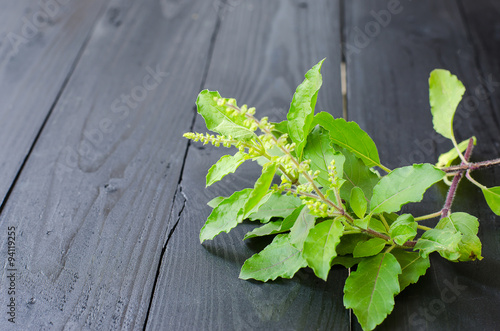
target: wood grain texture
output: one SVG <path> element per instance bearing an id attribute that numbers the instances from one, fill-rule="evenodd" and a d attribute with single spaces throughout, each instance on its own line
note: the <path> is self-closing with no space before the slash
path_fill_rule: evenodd
<path id="1" fill-rule="evenodd" d="M 0 217 L 0 229 L 7 231 L 8 226 L 17 226 L 18 318 L 15 326 L 19 330 L 123 330 L 142 329 L 145 320 L 160 257 L 167 236 L 169 217 L 188 143 L 180 137 L 190 128 L 194 116 L 193 105 L 202 80 L 216 15 L 208 1 L 112 1 L 96 27 L 75 71 L 37 143 Z M 6 283 L 0 282 L 1 304 L 6 305 Z M 1 236 L 0 246 L 7 250 L 6 236 Z"/>
<path id="2" fill-rule="evenodd" d="M 222 95 L 256 107 L 258 116 L 269 116 L 272 121 L 284 120 L 294 91 L 308 69 L 326 56 L 323 71 L 324 82 L 316 108 L 342 117 L 340 36 L 344 34 L 344 54 L 347 64 L 347 114 L 372 136 L 379 147 L 382 162 L 391 168 L 411 163 L 432 162 L 452 145 L 433 132 L 428 100 L 428 74 L 436 67 L 452 70 L 468 89 L 454 122 L 458 141 L 476 134 L 479 146 L 474 150 L 473 160 L 499 157 L 500 151 L 500 46 L 499 4 L 493 0 L 402 1 L 395 8 L 387 1 L 275 0 L 220 1 L 134 0 L 87 1 L 58 0 L 57 13 L 14 50 L 11 33 L 23 37 L 26 26 L 43 10 L 38 1 L 24 0 L 4 3 L 0 12 L 0 151 L 0 202 L 25 164 L 0 214 L 0 247 L 7 252 L 7 227 L 16 226 L 17 324 L 7 330 L 140 330 L 146 325 L 147 330 L 344 330 L 361 328 L 341 303 L 347 270 L 334 267 L 327 283 L 315 277 L 309 269 L 300 271 L 293 279 L 262 283 L 237 279 L 242 263 L 269 243 L 265 238 L 242 241 L 244 233 L 254 227 L 249 222 L 200 246 L 198 234 L 210 211 L 206 201 L 253 185 L 261 169 L 255 164 L 245 164 L 233 175 L 207 189 L 204 185 L 207 169 L 228 151 L 189 143 L 181 137 L 188 130 L 205 131 L 203 120 L 192 112 L 198 91 L 203 88 L 219 90 Z M 478 189 L 464 181 L 460 185 L 453 211 L 468 211 L 479 218 L 484 260 L 470 263 L 452 263 L 433 255 L 427 275 L 396 297 L 396 308 L 379 330 L 494 330 L 500 323 L 497 306 L 500 299 L 500 219 L 490 212 Z M 421 204 L 403 209 L 420 216 L 441 209 L 447 187 L 441 184 L 429 192 Z M 493 169 L 475 174 L 477 181 L 500 186 L 500 171 Z M 0 280 L 0 305 L 7 307 L 7 282 Z M 7 329 L 3 315 L 0 330 Z M 393 10 L 390 20 L 383 12 Z"/>
<path id="3" fill-rule="evenodd" d="M 2 147 L 0 153 L 0 167 L 2 174 L 0 178 L 0 204 L 2 203 L 31 148 L 42 126 L 74 66 L 95 23 L 107 1 L 47 1 L 24 0 L 3 2 L 0 15 L 0 143 Z"/>
<path id="4" fill-rule="evenodd" d="M 254 226 L 247 223 L 228 234 L 222 234 L 213 241 L 199 245 L 199 231 L 210 212 L 206 202 L 219 195 L 227 196 L 236 190 L 252 186 L 261 169 L 254 164 L 243 165 L 235 174 L 224 179 L 208 189 L 204 189 L 205 175 L 211 165 L 226 151 L 193 143 L 190 147 L 181 183 L 185 206 L 173 214 L 178 215 L 178 225 L 167 244 L 147 326 L 147 330 L 311 330 L 347 330 L 349 326 L 349 313 L 342 305 L 342 290 L 347 271 L 340 268 L 333 270 L 328 282 L 317 279 L 310 271 L 302 271 L 293 279 L 262 283 L 237 279 L 243 261 L 264 247 L 267 240 L 260 239 L 242 242 L 243 234 Z M 284 120 L 295 88 L 303 79 L 305 72 L 322 58 L 327 57 L 323 69 L 324 85 L 319 94 L 317 110 L 327 110 L 337 116 L 342 116 L 342 101 L 340 91 L 339 7 L 337 1 L 246 1 L 233 8 L 228 8 L 225 15 L 221 16 L 221 22 L 205 87 L 214 90 L 219 90 L 223 96 L 236 98 L 240 104 L 246 103 L 257 108 L 257 116 L 268 116 L 275 121 Z M 201 116 L 196 118 L 195 131 L 206 132 Z"/>
<path id="5" fill-rule="evenodd" d="M 455 129 L 458 141 L 476 134 L 479 146 L 475 149 L 473 158 L 477 160 L 499 156 L 498 95 L 486 91 L 487 98 L 477 92 L 488 87 L 482 81 L 490 74 L 499 78 L 498 71 L 485 71 L 478 60 L 487 58 L 494 62 L 499 54 L 487 54 L 477 43 L 491 44 L 483 27 L 497 25 L 495 14 L 483 16 L 484 13 L 498 12 L 498 5 L 485 1 L 479 6 L 466 5 L 471 10 L 462 10 L 455 1 L 420 1 L 416 2 L 400 1 L 400 12 L 391 16 L 391 21 L 384 27 L 379 23 L 379 32 L 365 38 L 358 35 L 367 28 L 372 28 L 377 21 L 372 12 L 388 11 L 388 1 L 364 1 L 360 2 L 346 2 L 346 43 L 358 44 L 359 52 L 347 56 L 348 106 L 348 119 L 357 121 L 373 138 L 378 145 L 382 161 L 391 168 L 411 163 L 436 162 L 438 154 L 451 148 L 451 143 L 433 133 L 428 97 L 428 75 L 433 68 L 448 69 L 460 78 L 468 90 L 455 118 Z M 463 181 L 452 211 L 467 211 L 480 218 L 479 236 L 483 244 L 484 261 L 453 263 L 432 255 L 431 267 L 417 285 L 412 285 L 396 297 L 396 308 L 381 326 L 380 330 L 421 330 L 494 329 L 500 321 L 495 304 L 500 296 L 498 276 L 500 261 L 499 219 L 490 212 L 479 190 Z M 404 209 L 418 216 L 439 210 L 444 202 L 447 187 L 443 184 L 430 191 L 422 204 Z M 476 175 L 483 183 L 499 184 L 498 169 Z M 474 35 L 469 32 L 482 27 Z M 353 329 L 361 329 L 356 322 Z M 470 23 L 483 20 L 482 24 Z M 428 224 L 436 224 L 431 220 Z"/>
<path id="6" fill-rule="evenodd" d="M 487 107 L 481 105 L 481 112 L 485 108 L 490 110 L 483 118 L 484 124 L 491 123 L 496 127 L 500 127 L 500 62 L 497 60 L 500 53 L 500 24 L 498 20 L 500 13 L 500 3 L 488 0 L 483 0 L 472 6 L 468 1 L 459 1 L 462 17 L 467 30 L 468 36 L 471 45 L 475 50 L 467 56 L 471 56 L 475 63 L 476 70 L 479 72 L 478 77 L 480 81 L 471 93 L 471 95 L 479 99 L 484 99 Z M 486 152 L 494 156 L 500 154 L 500 141 L 493 135 L 488 143 L 490 150 Z"/>

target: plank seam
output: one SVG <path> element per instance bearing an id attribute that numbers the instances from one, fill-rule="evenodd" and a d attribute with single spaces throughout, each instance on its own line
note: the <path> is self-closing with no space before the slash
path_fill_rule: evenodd
<path id="1" fill-rule="evenodd" d="M 347 95 L 348 97 L 347 87 L 348 89 L 347 80 L 347 63 L 345 55 L 346 31 L 345 5 L 344 0 L 339 0 L 339 13 L 340 21 L 339 25 L 341 61 L 340 66 L 341 78 L 342 100 L 342 109 L 343 117 L 347 122 L 348 118 L 348 102 Z"/>
<path id="2" fill-rule="evenodd" d="M 178 188 L 172 200 L 172 206 L 168 223 L 172 220 L 176 201 L 177 201 L 179 193 L 182 195 L 183 201 L 177 216 L 177 218 L 168 234 L 161 252 L 152 289 L 144 323 L 143 330 L 146 330 L 149 319 L 158 281 L 160 274 L 164 255 L 166 251 L 169 242 L 173 235 L 176 228 L 179 223 L 187 201 L 188 200 L 186 196 L 182 191 L 182 184 L 185 166 L 186 165 L 188 153 L 191 146 L 191 140 L 188 140 L 185 150 L 178 182 Z M 221 24 L 220 11 L 220 7 L 217 11 L 217 17 L 213 33 L 212 34 L 207 54 L 207 60 L 200 83 L 200 91 L 204 86 L 208 76 L 210 65 L 214 51 L 217 37 Z M 197 112 L 196 113 L 196 108 L 193 108 L 193 115 L 190 126 L 189 131 L 193 131 L 195 125 Z"/>
<path id="3" fill-rule="evenodd" d="M 343 108 L 343 117 L 347 122 L 349 113 L 348 108 L 348 96 L 347 71 L 348 70 L 347 66 L 348 64 L 345 55 L 346 29 L 346 18 L 345 5 L 344 0 L 339 0 L 340 26 L 340 39 L 341 61 L 341 77 L 342 75 L 342 71 L 343 69 L 345 74 L 340 78 L 343 80 L 342 84 L 345 89 L 345 95 L 342 96 Z M 354 330 L 356 321 L 353 317 L 353 310 L 348 308 L 349 320 L 349 331 Z M 348 268 L 348 276 L 350 276 L 351 268 Z"/>
<path id="4" fill-rule="evenodd" d="M 93 25 L 90 29 L 81 46 L 62 84 L 60 89 L 57 94 L 34 139 L 27 153 L 23 159 L 15 176 L 6 194 L 1 200 L 0 211 L 0 215 L 2 215 L 4 209 L 14 188 L 22 173 L 24 168 L 45 128 L 48 121 L 59 101 L 76 69 L 91 38 L 99 21 L 105 12 L 102 8 L 101 13 L 97 15 Z"/>
<path id="5" fill-rule="evenodd" d="M 175 206 L 179 193 L 182 195 L 183 200 L 181 205 L 177 214 L 177 218 L 172 227 L 166 239 L 165 243 L 162 248 L 159 259 L 159 263 L 157 268 L 149 303 L 144 323 L 143 330 L 146 330 L 147 325 L 149 318 L 150 313 L 153 302 L 154 295 L 160 274 L 161 270 L 162 261 L 167 248 L 167 246 L 180 220 L 186 204 L 187 198 L 182 191 L 182 187 L 179 188 L 174 195 L 173 202 L 169 217 L 168 224 L 173 217 Z"/>
<path id="6" fill-rule="evenodd" d="M 471 33 L 469 20 L 467 19 L 466 10 L 462 1 L 458 1 L 457 6 L 459 12 L 462 20 L 466 29 L 466 37 L 468 42 L 472 45 L 474 52 L 474 63 L 477 71 L 483 76 L 487 73 L 484 69 L 478 56 L 480 47 L 478 46 L 476 41 L 473 37 Z M 492 95 L 487 93 L 487 99 L 492 111 L 491 114 L 494 121 L 497 126 L 500 126 L 500 121 L 497 116 L 494 110 L 494 103 L 492 99 Z M 492 141 L 491 145 L 495 146 Z"/>

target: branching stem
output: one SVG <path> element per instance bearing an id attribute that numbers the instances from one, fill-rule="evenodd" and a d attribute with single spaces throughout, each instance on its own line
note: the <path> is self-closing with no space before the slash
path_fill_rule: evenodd
<path id="1" fill-rule="evenodd" d="M 480 169 L 485 168 L 491 167 L 496 165 L 500 165 L 500 158 L 496 158 L 498 159 L 494 159 L 475 163 L 462 164 L 460 165 L 447 167 L 445 168 L 441 168 L 441 170 L 445 171 L 449 175 L 457 174 L 461 171 L 470 170 L 472 171 Z"/>
<path id="2" fill-rule="evenodd" d="M 364 229 L 354 224 L 354 218 L 346 212 L 342 206 L 340 197 L 336 193 L 336 197 L 339 202 L 339 206 L 326 197 L 317 186 L 306 170 L 301 173 L 310 184 L 316 194 L 301 192 L 291 189 L 288 190 L 293 193 L 302 195 L 317 199 L 319 199 L 339 212 L 339 216 L 344 216 L 349 224 L 360 231 L 365 232 L 371 236 L 380 238 L 390 242 L 391 238 L 384 234 L 369 228 L 368 229 Z M 260 130 L 271 137 L 277 147 L 290 158 L 296 169 L 300 172 L 301 168 L 300 164 L 296 158 L 292 155 L 290 151 L 279 143 L 277 139 L 266 126 L 262 125 L 261 121 L 250 114 L 244 112 L 238 107 L 231 104 L 225 105 L 243 114 L 249 119 L 255 122 L 259 126 Z M 415 247 L 416 241 L 408 241 L 401 247 L 410 248 Z M 290 180 L 293 185 L 297 183 L 298 179 L 283 171 L 283 172 Z M 261 141 L 259 140 L 260 144 L 265 151 L 261 154 L 270 160 L 272 158 L 265 149 Z M 389 229 L 389 225 L 382 215 L 382 221 L 387 230 Z M 381 168 L 388 173 L 392 171 L 384 166 L 380 165 Z M 472 143 L 472 138 L 469 144 L 470 146 Z M 395 247 L 394 245 L 391 249 Z"/>
<path id="3" fill-rule="evenodd" d="M 459 183 L 463 176 L 464 172 L 462 171 L 455 175 L 447 195 L 445 203 L 441 211 L 441 220 L 449 215 L 451 208 L 456 192 Z M 470 140 L 464 156 L 465 158 L 465 162 L 463 161 L 461 165 L 463 166 L 468 164 L 467 162 L 470 157 L 473 147 L 473 139 L 471 138 Z"/>
<path id="4" fill-rule="evenodd" d="M 292 155 L 290 151 L 280 144 L 278 143 L 278 139 L 272 134 L 270 130 L 263 126 L 261 122 L 253 116 L 245 112 L 245 116 L 249 119 L 254 121 L 264 133 L 269 135 L 275 143 L 277 147 L 279 147 L 290 159 L 298 171 L 300 170 L 300 165 L 296 158 Z M 303 174 L 304 178 L 310 183 L 313 189 L 322 201 L 326 203 L 343 214 L 345 214 L 344 209 L 340 206 L 337 205 L 330 200 L 326 198 L 319 188 L 317 186 L 314 181 L 305 170 L 302 174 Z M 232 108 L 242 113 L 243 113 L 240 108 L 230 104 L 227 104 L 227 106 Z"/>

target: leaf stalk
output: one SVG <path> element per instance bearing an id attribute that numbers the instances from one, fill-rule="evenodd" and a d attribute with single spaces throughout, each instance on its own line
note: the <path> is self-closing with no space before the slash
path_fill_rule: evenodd
<path id="1" fill-rule="evenodd" d="M 414 218 L 414 220 L 418 222 L 419 221 L 425 220 L 433 218 L 438 217 L 441 215 L 441 209 L 440 211 L 430 214 L 421 216 L 419 217 Z"/>

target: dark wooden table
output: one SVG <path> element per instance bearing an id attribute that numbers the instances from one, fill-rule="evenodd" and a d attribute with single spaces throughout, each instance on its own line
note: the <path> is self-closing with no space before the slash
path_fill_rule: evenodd
<path id="1" fill-rule="evenodd" d="M 393 168 L 413 162 L 433 162 L 451 145 L 433 133 L 428 101 L 428 75 L 433 68 L 447 68 L 463 81 L 468 90 L 455 121 L 458 140 L 475 134 L 480 142 L 472 157 L 478 160 L 500 156 L 500 4 L 494 0 L 433 1 L 245 0 L 101 0 L 19 0 L 2 2 L 0 13 L 0 241 L 3 270 L 0 282 L 0 330 L 275 330 L 360 330 L 354 316 L 342 306 L 342 292 L 347 270 L 334 268 L 327 283 L 314 277 L 310 270 L 300 271 L 295 278 L 265 284 L 237 279 L 242 262 L 265 245 L 260 239 L 243 243 L 244 227 L 201 246 L 197 235 L 211 209 L 206 204 L 211 198 L 253 185 L 259 169 L 250 165 L 206 190 L 204 186 L 206 170 L 222 155 L 220 150 L 189 143 L 181 135 L 192 130 L 205 132 L 202 119 L 195 114 L 194 103 L 198 92 L 205 87 L 257 107 L 258 113 L 275 121 L 283 119 L 296 86 L 302 81 L 304 73 L 322 58 L 327 58 L 323 68 L 324 83 L 316 108 L 356 122 L 374 138 L 384 163 Z M 500 326 L 500 221 L 487 208 L 478 188 L 462 183 L 454 210 L 467 210 L 481 219 L 479 235 L 483 243 L 483 261 L 455 264 L 433 256 L 431 268 L 421 280 L 396 297 L 396 309 L 379 328 L 383 330 L 498 330 Z M 441 209 L 447 188 L 442 184 L 427 194 L 423 203 L 406 210 L 420 215 Z M 11 283 L 7 252 L 10 227 L 15 227 L 15 295 L 8 294 Z M 497 168 L 477 175 L 480 182 L 500 185 L 500 174 Z M 15 297 L 15 324 L 8 323 L 10 298 Z"/>

